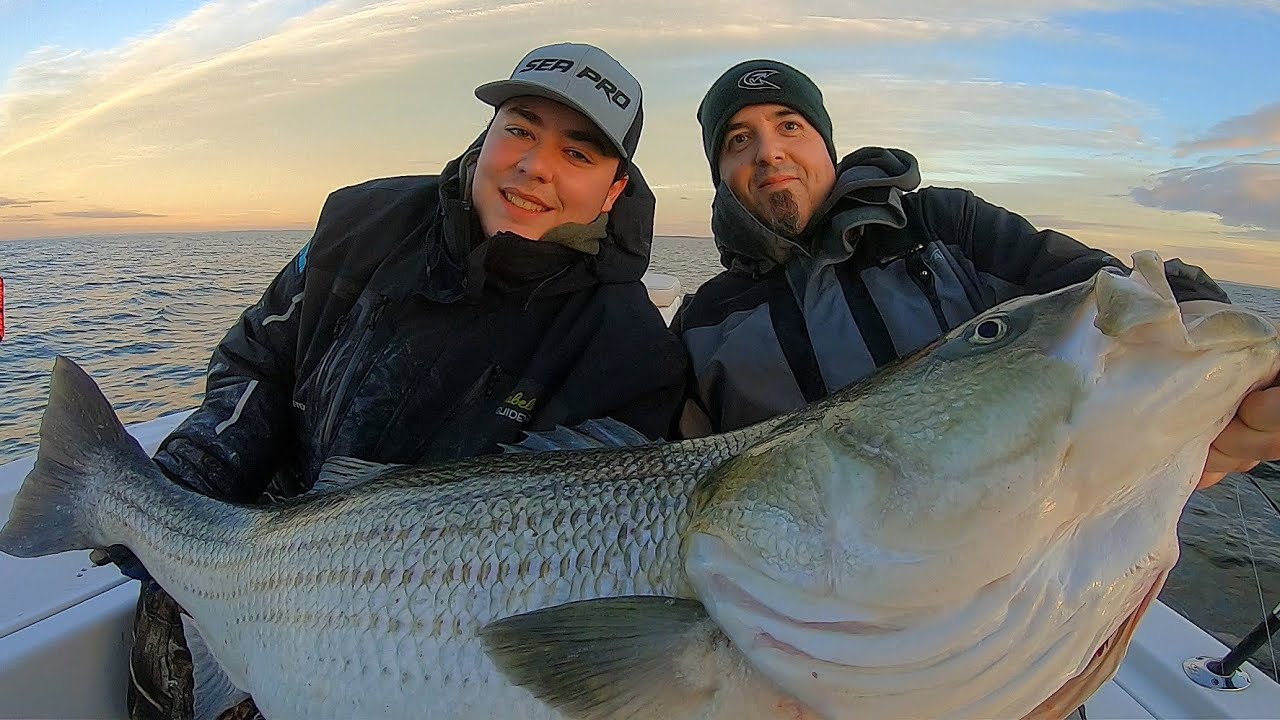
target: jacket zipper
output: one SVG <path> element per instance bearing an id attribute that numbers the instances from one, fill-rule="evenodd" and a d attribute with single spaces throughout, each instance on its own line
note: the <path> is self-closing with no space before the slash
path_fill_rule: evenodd
<path id="1" fill-rule="evenodd" d="M 410 457 L 420 458 L 427 454 L 434 444 L 438 442 L 445 433 L 440 428 L 456 426 L 458 413 L 482 400 L 491 396 L 493 390 L 502 379 L 499 375 L 497 363 L 491 363 L 453 405 L 441 415 L 440 422 L 431 432 L 425 433 L 423 438 L 413 450 Z M 479 418 L 474 432 L 464 433 L 468 438 L 484 432 L 485 423 L 493 421 L 491 416 L 487 418 Z M 490 438 L 490 445 L 497 440 Z"/>
<path id="2" fill-rule="evenodd" d="M 327 448 L 331 440 L 335 422 L 340 410 L 346 406 L 345 395 L 357 362 L 368 343 L 373 329 L 383 309 L 389 302 L 389 298 L 382 297 L 376 303 L 370 313 L 367 321 L 362 324 L 360 335 L 344 369 L 337 388 L 329 405 L 322 428 L 321 437 L 321 447 Z"/>
<path id="3" fill-rule="evenodd" d="M 350 311 L 337 320 L 334 324 L 328 349 L 319 364 L 311 374 L 314 379 L 313 387 L 306 397 L 307 401 L 303 407 L 304 412 L 307 407 L 317 406 L 324 395 L 324 391 L 328 384 L 326 381 L 335 356 L 333 349 L 348 324 Z"/>
<path id="4" fill-rule="evenodd" d="M 933 273 L 923 259 L 922 253 L 926 246 L 918 243 L 907 256 L 907 269 L 916 285 L 928 298 L 941 332 L 947 332 L 950 328 L 942 308 L 940 299 L 937 293 Z"/>

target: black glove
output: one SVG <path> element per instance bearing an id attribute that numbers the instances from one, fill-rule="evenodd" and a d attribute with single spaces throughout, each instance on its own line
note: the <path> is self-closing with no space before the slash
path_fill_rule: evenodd
<path id="1" fill-rule="evenodd" d="M 96 549 L 90 552 L 90 559 L 96 567 L 111 563 L 116 564 L 121 573 L 128 577 L 144 582 L 152 581 L 152 577 L 138 558 L 126 546 L 116 544 L 104 549 Z"/>

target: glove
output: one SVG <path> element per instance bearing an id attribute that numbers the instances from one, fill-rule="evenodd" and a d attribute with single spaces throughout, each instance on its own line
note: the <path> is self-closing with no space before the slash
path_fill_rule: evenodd
<path id="1" fill-rule="evenodd" d="M 104 549 L 96 549 L 90 552 L 90 559 L 96 567 L 110 563 L 114 563 L 123 575 L 145 583 L 154 580 L 139 559 L 126 546 L 116 544 Z"/>

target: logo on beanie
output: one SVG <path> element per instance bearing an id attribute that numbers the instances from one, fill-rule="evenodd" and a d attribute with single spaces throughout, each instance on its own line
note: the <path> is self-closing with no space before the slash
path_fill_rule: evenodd
<path id="1" fill-rule="evenodd" d="M 778 70 L 764 69 L 757 69 L 745 73 L 738 81 L 738 87 L 745 89 L 756 90 L 771 89 L 780 90 L 781 88 L 767 79 L 771 76 L 777 74 Z"/>

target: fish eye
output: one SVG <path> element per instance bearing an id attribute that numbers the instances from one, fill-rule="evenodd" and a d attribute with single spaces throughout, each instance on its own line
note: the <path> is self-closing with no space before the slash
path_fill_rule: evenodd
<path id="1" fill-rule="evenodd" d="M 982 320 L 973 328 L 972 341 L 979 344 L 988 344 L 996 342 L 1002 339 L 1007 335 L 1009 328 L 1007 320 L 1000 315 Z"/>

